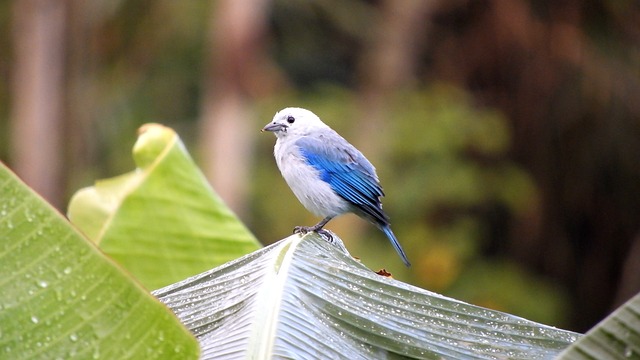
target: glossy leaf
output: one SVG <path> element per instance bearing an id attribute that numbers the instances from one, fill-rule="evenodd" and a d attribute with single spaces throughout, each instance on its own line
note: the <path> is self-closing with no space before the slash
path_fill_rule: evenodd
<path id="1" fill-rule="evenodd" d="M 89 241 L 84 238 L 58 213 L 32 191 L 4 166 L 0 164 L 0 310 L 0 359 L 67 359 L 71 358 L 138 359 L 152 359 L 169 358 L 194 359 L 198 357 L 198 343 L 169 310 L 149 294 L 122 269 L 104 255 Z"/>
<path id="2" fill-rule="evenodd" d="M 615 311 L 592 329 L 583 337 L 561 354 L 558 359 L 575 359 L 579 360 L 604 359 L 640 359 L 640 294 L 638 294 L 622 306 Z"/>
<path id="3" fill-rule="evenodd" d="M 577 339 L 578 334 L 535 323 L 515 316 L 467 304 L 376 274 L 348 256 L 339 239 L 335 235 L 333 245 L 314 233 L 301 237 L 295 235 L 235 261 L 154 292 L 156 296 L 173 310 L 200 340 L 204 359 L 284 358 L 349 359 L 408 358 L 551 359 Z"/>
<path id="4" fill-rule="evenodd" d="M 132 172 L 110 179 L 97 181 L 94 186 L 80 190 L 74 195 L 69 207 L 69 218 L 104 251 L 129 270 L 149 289 L 157 288 L 183 279 L 246 254 L 259 248 L 260 244 L 215 193 L 189 155 L 179 138 L 173 130 L 157 124 L 147 124 L 141 128 L 139 137 L 132 151 L 137 168 Z"/>

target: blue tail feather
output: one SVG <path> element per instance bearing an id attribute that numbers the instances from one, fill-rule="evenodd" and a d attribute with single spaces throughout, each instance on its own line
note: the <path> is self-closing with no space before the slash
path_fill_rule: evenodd
<path id="1" fill-rule="evenodd" d="M 411 265 L 403 249 L 396 238 L 389 225 L 384 225 L 380 227 L 382 231 L 383 231 L 390 241 L 396 251 L 401 258 L 404 263 L 407 267 L 410 267 Z"/>

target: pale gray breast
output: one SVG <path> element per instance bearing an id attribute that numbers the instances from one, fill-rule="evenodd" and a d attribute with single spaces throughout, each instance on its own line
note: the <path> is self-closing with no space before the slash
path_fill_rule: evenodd
<path id="1" fill-rule="evenodd" d="M 283 141 L 277 140 L 274 152 L 277 164 L 283 177 L 298 199 L 307 210 L 319 216 L 336 216 L 349 211 L 349 204 L 332 190 L 329 184 L 321 180 L 318 171 L 307 163 L 294 143 L 289 141 Z"/>

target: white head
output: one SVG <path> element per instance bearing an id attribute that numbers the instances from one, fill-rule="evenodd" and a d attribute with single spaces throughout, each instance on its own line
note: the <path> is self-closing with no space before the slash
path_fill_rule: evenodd
<path id="1" fill-rule="evenodd" d="M 261 131 L 272 131 L 279 139 L 289 136 L 303 136 L 311 133 L 316 130 L 329 128 L 328 126 L 321 121 L 319 117 L 312 112 L 303 108 L 289 107 L 277 112 L 274 116 L 273 120 L 264 127 Z"/>

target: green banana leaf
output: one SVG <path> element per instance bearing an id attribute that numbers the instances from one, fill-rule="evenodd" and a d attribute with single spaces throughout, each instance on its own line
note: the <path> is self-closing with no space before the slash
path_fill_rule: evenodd
<path id="1" fill-rule="evenodd" d="M 209 185 L 201 172 L 191 158 L 182 142 L 172 129 L 156 124 L 148 124 L 141 127 L 139 138 L 133 148 L 133 156 L 137 169 L 129 173 L 110 179 L 97 181 L 95 185 L 78 191 L 71 200 L 68 212 L 69 219 L 107 254 L 121 264 L 149 289 L 154 289 L 183 279 L 244 255 L 261 247 L 257 240 L 226 206 Z"/>
<path id="2" fill-rule="evenodd" d="M 463 303 L 374 273 L 348 255 L 340 239 L 334 235 L 331 243 L 313 232 L 302 237 L 294 235 L 232 262 L 156 291 L 154 295 L 170 307 L 200 341 L 203 359 L 262 359 L 279 358 L 310 359 L 377 359 L 400 358 L 441 359 L 551 359 L 579 338 L 579 334 L 542 325 L 511 315 Z"/>
<path id="3" fill-rule="evenodd" d="M 85 239 L 56 211 L 18 179 L 10 170 L 0 163 L 0 359 L 67 359 L 71 358 L 118 359 L 197 359 L 199 352 L 198 343 L 169 310 L 149 294 L 122 269 L 103 254 L 89 241 Z"/>
<path id="4" fill-rule="evenodd" d="M 561 354 L 558 359 L 584 360 L 601 359 L 640 359 L 640 293 L 624 304 L 592 329 L 583 337 L 574 343 Z"/>

